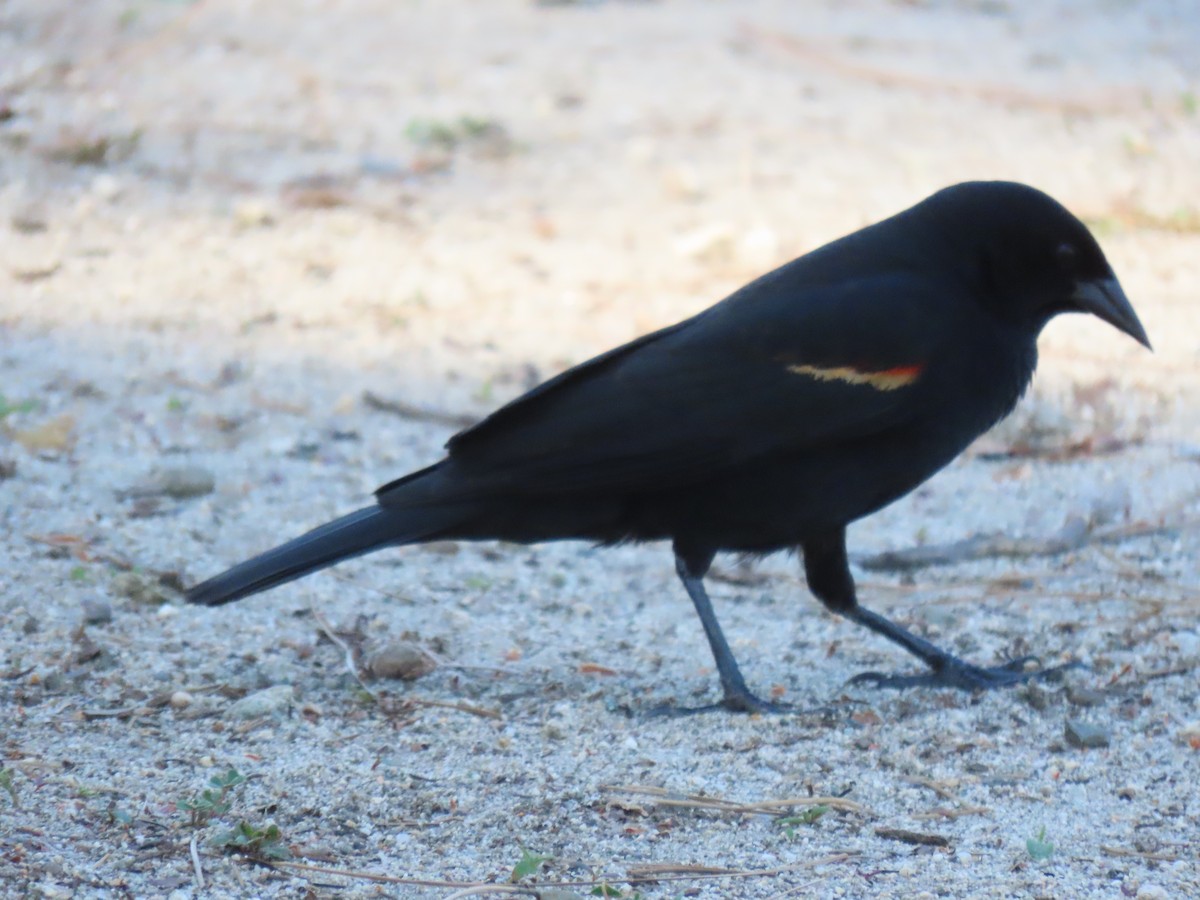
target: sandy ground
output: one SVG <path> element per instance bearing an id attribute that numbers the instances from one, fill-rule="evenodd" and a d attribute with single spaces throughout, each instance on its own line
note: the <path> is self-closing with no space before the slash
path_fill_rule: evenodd
<path id="1" fill-rule="evenodd" d="M 618 897 L 1175 897 L 1198 896 L 1200 508 L 1200 8 L 1185 2 L 720 2 L 602 3 L 165 0 L 0 2 L 0 830 L 0 895 L 20 897 L 463 896 L 450 883 L 507 882 L 524 853 L 548 857 L 521 884 L 545 897 L 588 895 L 602 879 Z M 453 416 L 474 417 L 572 362 L 706 306 L 761 271 L 957 181 L 978 176 L 1024 179 L 1056 195 L 1093 224 L 1156 344 L 1153 356 L 1096 321 L 1060 320 L 1047 329 L 1036 392 L 1013 422 L 909 498 L 851 530 L 854 551 L 866 555 L 994 533 L 1039 544 L 1066 528 L 1088 539 L 1066 554 L 995 556 L 905 573 L 859 569 L 863 601 L 975 660 L 1025 653 L 1088 663 L 1063 683 L 976 697 L 937 691 L 882 693 L 845 684 L 856 671 L 909 666 L 896 650 L 823 612 L 806 594 L 793 560 L 723 561 L 714 600 L 751 684 L 812 712 L 783 717 L 653 718 L 654 706 L 713 699 L 711 660 L 665 549 L 440 545 L 378 555 L 224 610 L 185 608 L 175 588 L 359 504 L 377 484 L 436 458 Z M 354 680 L 345 653 L 382 667 L 410 643 L 441 663 L 417 682 Z M 318 869 L 266 868 L 231 850 L 239 822 L 251 846 Z M 201 793 L 231 767 L 248 779 L 206 802 Z M 1067 731 L 1091 726 L 1106 746 L 1078 747 Z M 366 401 L 364 394 L 438 414 L 431 420 Z"/>

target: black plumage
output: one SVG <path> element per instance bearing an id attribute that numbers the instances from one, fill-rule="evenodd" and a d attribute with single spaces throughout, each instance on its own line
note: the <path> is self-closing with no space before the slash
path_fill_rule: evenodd
<path id="1" fill-rule="evenodd" d="M 792 547 L 802 551 L 810 589 L 828 607 L 899 643 L 930 666 L 926 675 L 875 677 L 883 685 L 937 684 L 979 689 L 1030 677 L 1019 664 L 985 669 L 958 660 L 858 605 L 845 551 L 845 526 L 913 490 L 1013 408 L 1035 372 L 1039 331 L 1058 312 L 1092 312 L 1148 347 L 1146 335 L 1095 239 L 1078 219 L 1044 193 L 1012 182 L 971 182 L 944 189 L 908 210 L 826 245 L 765 275 L 698 315 L 609 351 L 546 382 L 450 440 L 444 460 L 379 488 L 374 505 L 325 525 L 190 589 L 189 601 L 210 605 L 226 603 L 381 547 L 441 539 L 502 539 L 521 542 L 576 539 L 605 543 L 672 540 L 677 570 L 701 618 L 721 676 L 725 707 L 750 710 L 771 708 L 748 690 L 713 613 L 701 581 L 717 551 L 763 553 Z"/>

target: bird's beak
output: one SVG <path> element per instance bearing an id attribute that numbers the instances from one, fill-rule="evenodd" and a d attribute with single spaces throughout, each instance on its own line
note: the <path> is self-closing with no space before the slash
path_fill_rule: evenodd
<path id="1" fill-rule="evenodd" d="M 1079 310 L 1091 313 L 1133 338 L 1148 349 L 1152 349 L 1149 339 L 1137 315 L 1119 283 L 1114 277 L 1078 282 L 1071 298 L 1077 303 Z"/>

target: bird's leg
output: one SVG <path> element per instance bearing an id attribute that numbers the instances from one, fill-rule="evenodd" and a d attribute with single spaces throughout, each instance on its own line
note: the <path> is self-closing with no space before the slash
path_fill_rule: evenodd
<path id="1" fill-rule="evenodd" d="M 704 707 L 672 710 L 676 712 L 702 712 L 720 708 L 741 712 L 779 712 L 788 710 L 787 705 L 772 703 L 758 698 L 748 688 L 721 628 L 703 583 L 703 577 L 710 567 L 714 555 L 712 551 L 689 552 L 675 545 L 676 570 L 695 607 L 701 621 L 717 667 L 723 691 L 723 698 L 720 703 Z"/>
<path id="2" fill-rule="evenodd" d="M 869 672 L 854 676 L 852 683 L 869 682 L 881 687 L 900 688 L 918 686 L 949 687 L 973 691 L 1011 685 L 1045 677 L 1079 665 L 1074 663 L 1048 668 L 1025 669 L 1027 663 L 1037 661 L 1031 657 L 1018 658 L 1000 666 L 988 668 L 973 665 L 943 650 L 885 618 L 858 605 L 853 579 L 848 565 L 844 528 L 803 543 L 805 572 L 810 589 L 827 608 L 866 627 L 897 644 L 923 661 L 931 669 L 927 673 L 908 675 L 891 675 Z"/>

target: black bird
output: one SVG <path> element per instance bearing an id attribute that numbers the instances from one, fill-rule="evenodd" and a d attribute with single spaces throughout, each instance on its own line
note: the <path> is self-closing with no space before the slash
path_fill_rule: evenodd
<path id="1" fill-rule="evenodd" d="M 375 505 L 344 516 L 190 589 L 189 601 L 221 605 L 382 547 L 444 539 L 531 542 L 576 538 L 605 544 L 670 539 L 677 571 L 701 619 L 722 682 L 724 708 L 749 711 L 773 709 L 749 690 L 719 626 L 702 581 L 717 551 L 763 554 L 792 547 L 801 550 L 809 589 L 826 607 L 896 642 L 929 666 L 925 675 L 865 676 L 886 686 L 940 685 L 972 690 L 1012 684 L 1051 670 L 1027 672 L 1023 660 L 988 669 L 966 663 L 859 605 L 847 560 L 845 527 L 915 489 L 1014 408 L 1030 381 L 1037 361 L 1036 341 L 1045 323 L 1061 312 L 1090 312 L 1149 348 L 1148 337 L 1095 239 L 1082 222 L 1049 196 L 1026 185 L 1003 182 L 969 182 L 946 188 L 906 211 L 830 243 L 769 273 L 692 318 L 634 340 L 558 375 L 450 439 L 444 460 L 378 488 Z"/>

